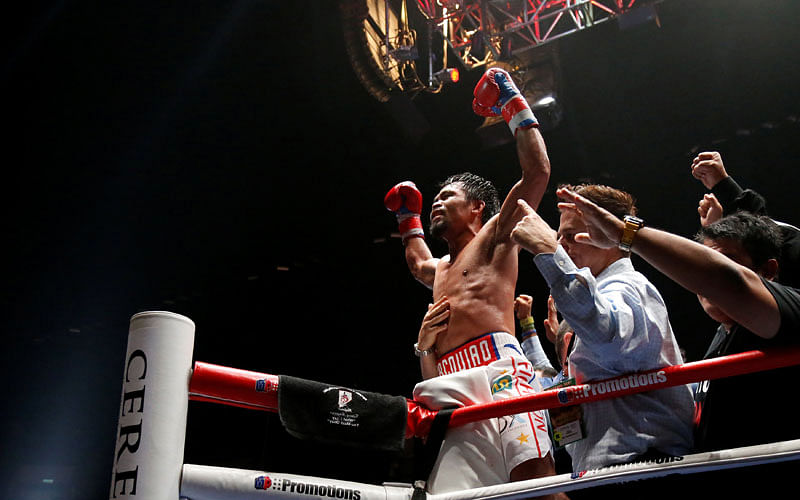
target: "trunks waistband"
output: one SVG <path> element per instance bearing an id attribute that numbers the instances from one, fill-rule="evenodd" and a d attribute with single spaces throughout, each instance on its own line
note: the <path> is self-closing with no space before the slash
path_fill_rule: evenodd
<path id="1" fill-rule="evenodd" d="M 439 375 L 444 375 L 484 365 L 505 357 L 525 357 L 521 347 L 515 336 L 505 332 L 486 333 L 442 355 L 437 362 L 437 370 Z"/>

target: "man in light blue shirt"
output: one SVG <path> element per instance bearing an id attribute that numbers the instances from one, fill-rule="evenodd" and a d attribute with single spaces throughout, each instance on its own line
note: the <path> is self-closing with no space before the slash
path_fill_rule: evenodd
<path id="1" fill-rule="evenodd" d="M 568 362 L 570 374 L 579 383 L 684 363 L 669 321 L 665 304 L 657 289 L 640 273 L 635 270 L 625 248 L 601 248 L 576 242 L 573 236 L 586 231 L 585 223 L 572 211 L 561 211 L 559 230 L 557 234 L 529 207 L 521 201 L 520 206 L 529 213 L 516 227 L 511 237 L 535 256 L 534 262 L 548 284 L 557 309 L 573 328 L 576 337 Z M 679 386 L 582 405 L 586 438 L 566 446 L 575 472 L 662 455 L 681 455 L 689 452 L 692 445 L 693 398 L 689 386 Z M 621 218 L 636 215 L 633 200 L 628 193 L 605 186 L 583 185 L 571 188 Z M 641 220 L 627 218 L 632 227 Z"/>

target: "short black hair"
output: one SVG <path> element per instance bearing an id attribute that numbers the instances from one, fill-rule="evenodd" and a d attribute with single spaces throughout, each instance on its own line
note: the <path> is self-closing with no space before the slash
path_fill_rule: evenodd
<path id="1" fill-rule="evenodd" d="M 482 221 L 484 224 L 500 210 L 500 199 L 496 188 L 491 182 L 475 174 L 467 172 L 450 176 L 438 185 L 439 189 L 451 184 L 460 184 L 465 193 L 467 199 L 471 201 L 481 201 L 485 204 L 482 215 Z"/>
<path id="2" fill-rule="evenodd" d="M 779 259 L 783 238 L 780 228 L 773 220 L 766 216 L 758 215 L 745 211 L 737 211 L 720 219 L 709 225 L 701 228 L 696 234 L 694 240 L 701 243 L 706 240 L 712 240 L 716 241 L 726 239 L 740 242 L 743 248 L 753 261 L 754 266 L 759 267 L 771 259 Z"/>

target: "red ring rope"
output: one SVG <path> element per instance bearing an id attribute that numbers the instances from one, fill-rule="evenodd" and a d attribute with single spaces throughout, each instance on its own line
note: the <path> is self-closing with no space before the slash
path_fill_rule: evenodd
<path id="1" fill-rule="evenodd" d="M 751 351 L 626 375 L 498 401 L 459 408 L 452 413 L 449 426 L 457 426 L 485 419 L 532 411 L 597 401 L 706 380 L 715 379 L 780 368 L 800 364 L 800 347 L 761 351 Z M 196 362 L 190 384 L 190 400 L 213 402 L 246 408 L 276 412 L 278 408 L 277 392 L 279 381 L 279 376 Z"/>
<path id="2" fill-rule="evenodd" d="M 278 411 L 277 391 L 279 382 L 279 376 L 227 367 L 196 361 L 192 374 L 189 387 L 189 400 L 213 402 L 251 409 L 270 411 Z"/>
<path id="3" fill-rule="evenodd" d="M 800 348 L 785 348 L 780 350 L 760 351 L 751 351 L 715 358 L 620 376 L 503 400 L 456 409 L 451 416 L 450 425 L 455 426 L 495 417 L 603 400 L 705 380 L 709 380 L 780 368 L 800 364 Z"/>

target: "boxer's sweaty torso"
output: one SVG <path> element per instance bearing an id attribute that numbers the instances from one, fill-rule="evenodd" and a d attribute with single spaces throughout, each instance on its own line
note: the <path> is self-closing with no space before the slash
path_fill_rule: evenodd
<path id="1" fill-rule="evenodd" d="M 436 349 L 438 353 L 444 353 L 488 332 L 500 331 L 513 332 L 515 327 L 514 322 L 513 305 L 518 269 L 518 248 L 510 242 L 496 244 L 494 239 L 497 217 L 488 222 L 454 259 L 450 256 L 442 259 L 437 266 L 433 290 L 434 301 L 446 295 L 450 306 L 450 318 L 447 332 L 437 338 Z"/>

